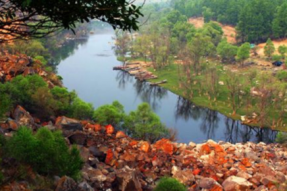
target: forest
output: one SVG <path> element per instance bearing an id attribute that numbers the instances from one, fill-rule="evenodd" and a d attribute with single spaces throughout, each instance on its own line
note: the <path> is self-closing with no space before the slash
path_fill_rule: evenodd
<path id="1" fill-rule="evenodd" d="M 286 37 L 287 27 L 287 23 L 286 19 L 287 13 L 287 2 L 283 0 L 273 0 L 275 1 L 267 0 L 210 0 L 173 0 L 171 3 L 175 10 L 178 10 L 179 12 L 187 17 L 196 17 L 203 16 L 206 22 L 213 20 L 217 21 L 221 23 L 235 26 L 238 33 L 238 39 L 242 42 L 248 41 L 249 42 L 261 42 L 265 41 L 269 38 L 282 38 Z"/>

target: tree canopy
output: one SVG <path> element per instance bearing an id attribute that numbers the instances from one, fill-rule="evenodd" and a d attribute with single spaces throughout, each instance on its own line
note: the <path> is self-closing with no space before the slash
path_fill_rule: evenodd
<path id="1" fill-rule="evenodd" d="M 141 6 L 133 5 L 134 1 L 124 0 L 83 0 L 79 1 L 69 0 L 62 1 L 56 0 L 0 0 L 0 42 L 11 39 L 33 37 L 42 37 L 63 28 L 74 30 L 76 22 L 88 22 L 93 19 L 96 19 L 105 22 L 110 23 L 115 30 L 117 28 L 125 30 L 138 30 L 138 22 L 137 20 L 142 14 L 140 10 Z"/>

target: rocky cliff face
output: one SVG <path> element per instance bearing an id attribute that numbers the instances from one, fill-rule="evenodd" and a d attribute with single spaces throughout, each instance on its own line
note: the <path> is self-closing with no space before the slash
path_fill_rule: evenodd
<path id="1" fill-rule="evenodd" d="M 186 144 L 172 142 L 166 139 L 160 140 L 154 144 L 149 144 L 147 141 L 135 140 L 129 137 L 122 131 L 115 131 L 112 126 L 105 127 L 86 121 L 81 121 L 64 117 L 58 117 L 54 124 L 52 122 L 41 124 L 37 124 L 29 114 L 22 107 L 18 106 L 13 115 L 16 124 L 24 124 L 28 126 L 36 128 L 40 126 L 46 126 L 52 130 L 57 129 L 62 130 L 68 144 L 76 144 L 80 150 L 82 158 L 85 162 L 82 172 L 82 181 L 77 183 L 67 177 L 63 177 L 56 181 L 57 190 L 123 190 L 127 191 L 152 190 L 155 186 L 157 181 L 164 176 L 170 176 L 176 178 L 181 182 L 190 190 L 210 190 L 217 191 L 224 190 L 228 191 L 241 190 L 286 190 L 287 158 L 287 149 L 278 144 L 269 144 L 261 143 L 257 144 L 249 142 L 244 144 L 233 144 L 226 142 L 215 142 L 211 140 L 201 144 L 190 143 Z M 6 136 L 10 136 L 18 128 L 9 122 L 1 125 L 1 130 Z"/>

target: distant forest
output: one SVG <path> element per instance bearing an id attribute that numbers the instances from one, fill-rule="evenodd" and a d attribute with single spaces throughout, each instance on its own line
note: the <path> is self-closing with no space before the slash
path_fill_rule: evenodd
<path id="1" fill-rule="evenodd" d="M 273 38 L 285 38 L 287 34 L 287 0 L 171 0 L 172 7 L 188 17 L 192 17 L 203 16 L 206 23 L 210 20 L 215 20 L 222 23 L 236 26 L 238 34 L 238 40 L 242 42 L 248 41 L 251 42 L 265 42 L 269 37 Z"/>

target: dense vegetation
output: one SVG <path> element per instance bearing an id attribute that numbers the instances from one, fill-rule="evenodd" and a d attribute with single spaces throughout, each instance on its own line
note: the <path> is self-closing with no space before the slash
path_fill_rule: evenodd
<path id="1" fill-rule="evenodd" d="M 266 60 L 270 62 L 285 59 L 286 47 L 281 45 L 278 49 L 279 55 L 275 55 L 275 49 L 274 45 L 270 39 L 261 34 L 259 36 L 267 41 L 264 51 L 265 57 L 258 61 L 253 61 L 250 57 L 252 53 L 256 54 L 256 47 L 252 48 L 250 43 L 246 42 L 240 45 L 234 45 L 227 42 L 223 35 L 223 31 L 219 24 L 211 21 L 206 23 L 202 28 L 196 29 L 193 25 L 188 23 L 187 19 L 190 15 L 182 14 L 182 10 L 178 10 L 176 2 L 174 8 L 159 4 L 147 6 L 143 11 L 146 14 L 157 12 L 156 16 L 151 16 L 147 24 L 133 37 L 127 34 L 117 35 L 118 47 L 124 46 L 126 51 L 119 56 L 125 55 L 129 51 L 132 55 L 132 59 L 138 59 L 146 61 L 152 64 L 152 72 L 160 77 L 158 80 L 168 79 L 168 83 L 163 85 L 174 92 L 187 98 L 199 105 L 218 110 L 228 116 L 239 119 L 241 115 L 245 115 L 250 116 L 256 113 L 256 119 L 248 123 L 262 127 L 266 126 L 283 130 L 286 123 L 285 119 L 287 114 L 285 106 L 286 94 L 285 71 L 280 71 L 276 74 L 269 71 L 259 71 L 255 68 L 248 70 L 243 69 L 249 64 Z M 223 64 L 236 64 L 238 70 L 232 71 Z M 208 1 L 191 1 L 201 3 Z"/>
<path id="2" fill-rule="evenodd" d="M 177 179 L 165 177 L 163 177 L 163 179 L 162 177 L 154 190 L 155 191 L 185 191 L 187 190 L 184 185 L 180 183 Z"/>
<path id="3" fill-rule="evenodd" d="M 220 22 L 224 24 L 228 24 L 236 26 L 238 34 L 238 39 L 242 41 L 259 42 L 266 41 L 268 37 L 279 38 L 286 37 L 287 25 L 286 19 L 287 11 L 287 2 L 280 0 L 212 0 L 214 1 L 206 0 L 171 0 L 172 4 L 174 8 L 187 17 L 203 16 L 206 22 L 209 22 L 211 20 L 215 20 Z"/>
<path id="4" fill-rule="evenodd" d="M 46 128 L 41 128 L 33 135 L 32 130 L 25 127 L 21 127 L 17 131 L 12 138 L 5 138 L 1 135 L 1 149 L 0 147 L 2 161 L 7 163 L 7 159 L 12 159 L 16 160 L 7 164 L 1 164 L 3 169 L 4 167 L 6 171 L 10 168 L 17 168 L 21 169 L 26 168 L 29 166 L 36 172 L 42 175 L 51 177 L 56 175 L 61 176 L 67 175 L 75 179 L 80 179 L 80 170 L 82 169 L 83 163 L 78 150 L 76 147 L 69 148 L 61 132 L 59 131 L 52 132 Z M 27 173 L 20 170 L 17 170 L 18 176 L 12 177 L 7 178 L 20 178 Z M 7 181 L 2 179 L 1 181 Z"/>

